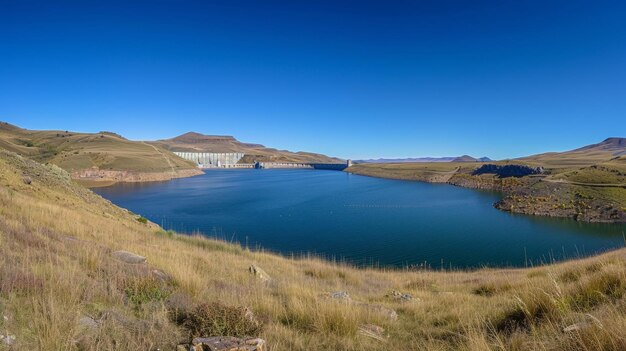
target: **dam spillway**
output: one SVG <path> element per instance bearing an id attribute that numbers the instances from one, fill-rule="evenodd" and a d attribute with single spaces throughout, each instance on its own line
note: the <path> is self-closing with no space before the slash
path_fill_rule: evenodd
<path id="1" fill-rule="evenodd" d="M 204 168 L 212 168 L 219 167 L 226 168 L 237 167 L 238 162 L 244 157 L 244 153 L 211 153 L 189 152 L 172 152 L 181 158 L 192 161 L 197 163 L 199 167 Z"/>

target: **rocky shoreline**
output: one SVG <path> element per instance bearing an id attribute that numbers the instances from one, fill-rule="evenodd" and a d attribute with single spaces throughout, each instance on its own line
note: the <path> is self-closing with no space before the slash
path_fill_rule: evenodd
<path id="1" fill-rule="evenodd" d="M 71 175 L 72 179 L 82 182 L 95 185 L 102 184 L 110 185 L 111 184 L 121 182 L 144 182 L 165 181 L 177 178 L 182 178 L 196 176 L 205 173 L 201 170 L 196 168 L 192 169 L 182 169 L 174 171 L 162 172 L 144 172 L 130 171 L 108 170 L 103 170 L 96 168 L 91 168 L 72 172 Z"/>
<path id="2" fill-rule="evenodd" d="M 443 182 L 440 175 L 415 175 L 411 177 L 403 175 L 397 177 L 387 174 L 382 175 L 372 170 L 373 172 L 362 170 L 348 169 L 347 172 L 362 175 L 382 178 L 420 181 L 430 183 L 443 183 L 461 187 L 482 190 L 498 191 L 503 195 L 502 199 L 494 204 L 494 207 L 500 210 L 519 214 L 551 217 L 568 218 L 583 222 L 621 224 L 626 223 L 626 208 L 622 207 L 617 203 L 603 198 L 599 192 L 574 184 L 542 182 L 541 177 L 510 177 L 502 178 L 488 174 L 474 175 L 467 173 L 455 173 Z"/>

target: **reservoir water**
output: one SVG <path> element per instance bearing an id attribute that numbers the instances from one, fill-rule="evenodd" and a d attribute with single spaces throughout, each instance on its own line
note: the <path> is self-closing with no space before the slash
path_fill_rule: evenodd
<path id="1" fill-rule="evenodd" d="M 285 254 L 312 254 L 360 265 L 413 266 L 428 265 L 433 268 L 455 268 L 489 266 L 523 266 L 588 255 L 623 246 L 626 225 L 586 224 L 569 220 L 516 215 L 500 211 L 493 207 L 500 194 L 461 188 L 448 185 L 372 178 L 335 171 L 309 170 L 223 170 L 210 170 L 200 176 L 155 183 L 126 183 L 93 190 L 114 203 L 141 215 L 166 228 L 188 233 L 199 232 L 204 235 Z"/>

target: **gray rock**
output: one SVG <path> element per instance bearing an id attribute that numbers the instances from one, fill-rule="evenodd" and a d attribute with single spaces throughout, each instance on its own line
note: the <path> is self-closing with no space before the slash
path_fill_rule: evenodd
<path id="1" fill-rule="evenodd" d="M 154 277 L 158 280 L 163 282 L 167 282 L 171 280 L 171 278 L 165 273 L 164 272 L 157 269 L 153 269 L 151 272 Z"/>
<path id="2" fill-rule="evenodd" d="M 253 264 L 249 268 L 250 273 L 257 277 L 257 278 L 263 282 L 266 282 L 271 280 L 271 278 L 264 270 L 257 266 Z"/>
<path id="3" fill-rule="evenodd" d="M 190 350 L 197 351 L 204 351 L 208 350 L 213 351 L 230 351 L 234 350 L 239 351 L 265 351 L 265 340 L 258 338 L 249 338 L 245 339 L 227 336 L 216 336 L 218 337 L 198 338 L 194 338 Z"/>
<path id="4" fill-rule="evenodd" d="M 402 292 L 396 290 L 392 290 L 387 296 L 391 297 L 393 299 L 398 300 L 402 302 L 409 302 L 414 300 L 413 296 L 407 293 L 400 293 Z M 420 301 L 419 299 L 415 299 L 416 301 Z"/>
<path id="5" fill-rule="evenodd" d="M 24 183 L 24 184 L 29 185 L 32 183 L 32 178 L 28 176 L 24 176 L 22 179 Z"/>
<path id="6" fill-rule="evenodd" d="M 88 316 L 84 316 L 79 319 L 78 324 L 83 327 L 90 329 L 94 329 L 98 327 L 99 325 L 99 323 L 94 319 Z"/>
<path id="7" fill-rule="evenodd" d="M 359 334 L 375 339 L 382 342 L 386 342 L 387 338 L 384 333 L 384 329 L 381 327 L 376 325 L 370 324 L 367 324 L 359 326 L 358 330 Z"/>
<path id="8" fill-rule="evenodd" d="M 122 262 L 130 264 L 138 264 L 146 262 L 146 258 L 142 256 L 126 251 L 120 250 L 122 251 L 116 251 L 111 254 L 114 258 Z"/>
<path id="9" fill-rule="evenodd" d="M 337 291 L 339 292 L 334 292 L 330 293 L 330 298 L 340 300 L 351 301 L 351 298 L 347 292 L 343 291 Z"/>
<path id="10" fill-rule="evenodd" d="M 13 335 L 0 335 L 0 339 L 5 345 L 9 345 L 10 346 L 14 344 L 16 340 L 16 337 Z"/>

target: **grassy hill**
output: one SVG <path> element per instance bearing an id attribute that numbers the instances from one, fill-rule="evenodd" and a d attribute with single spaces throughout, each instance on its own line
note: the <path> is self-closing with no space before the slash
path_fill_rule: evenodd
<path id="1" fill-rule="evenodd" d="M 606 162 L 626 155 L 626 138 L 611 137 L 599 143 L 564 152 L 552 152 L 524 157 L 519 159 L 520 160 L 550 168 L 565 168 L 590 166 L 602 162 Z"/>
<path id="2" fill-rule="evenodd" d="M 0 148 L 20 154 L 42 163 L 53 163 L 70 172 L 78 172 L 95 168 L 104 171 L 140 172 L 145 174 L 156 173 L 163 173 L 163 179 L 169 179 L 182 172 L 198 172 L 194 163 L 182 159 L 170 152 L 157 146 L 135 141 L 128 140 L 116 134 L 108 132 L 93 133 L 81 133 L 65 131 L 35 131 L 23 129 L 0 121 Z"/>
<path id="3" fill-rule="evenodd" d="M 0 316 L 1 335 L 11 335 L 11 348 L 0 342 L 0 349 L 79 350 L 170 350 L 196 336 L 224 335 L 261 337 L 267 341 L 267 350 L 567 350 L 626 350 L 626 252 L 622 250 L 586 259 L 527 269 L 484 269 L 473 271 L 454 271 L 358 269 L 313 258 L 291 259 L 269 253 L 249 251 L 237 245 L 168 232 L 130 212 L 116 206 L 71 181 L 68 173 L 53 165 L 46 166 L 5 151 L 0 151 Z M 131 264 L 119 259 L 119 249 L 147 257 L 145 263 Z M 247 270 L 253 264 L 262 268 L 271 279 L 267 281 L 258 278 Z"/>
<path id="4" fill-rule="evenodd" d="M 239 162 L 244 163 L 251 163 L 255 161 L 266 162 L 291 162 L 314 163 L 343 163 L 344 161 L 339 159 L 330 157 L 320 154 L 305 152 L 294 152 L 269 148 L 259 144 L 253 144 L 240 142 L 231 136 L 217 136 L 205 135 L 193 132 L 190 132 L 170 139 L 162 140 L 151 143 L 171 151 L 202 152 L 238 152 L 245 153 L 244 158 Z"/>

